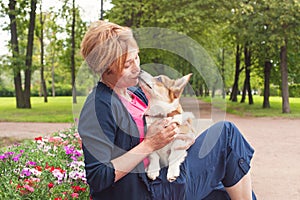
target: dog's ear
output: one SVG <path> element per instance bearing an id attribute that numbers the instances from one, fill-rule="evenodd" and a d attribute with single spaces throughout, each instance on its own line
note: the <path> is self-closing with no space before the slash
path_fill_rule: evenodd
<path id="1" fill-rule="evenodd" d="M 183 91 L 185 87 L 189 81 L 192 74 L 191 72 L 190 74 L 186 75 L 181 78 L 176 80 L 174 85 L 173 85 L 171 89 L 173 92 L 175 98 L 179 98 Z"/>

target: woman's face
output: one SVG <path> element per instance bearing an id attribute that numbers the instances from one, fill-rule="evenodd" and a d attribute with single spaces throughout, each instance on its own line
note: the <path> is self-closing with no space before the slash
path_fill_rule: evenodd
<path id="1" fill-rule="evenodd" d="M 123 71 L 118 75 L 117 76 L 116 86 L 121 88 L 125 88 L 129 87 L 134 86 L 137 84 L 138 84 L 138 78 L 140 71 L 140 61 L 138 53 L 139 53 L 138 49 L 130 51 L 127 55 L 127 58 L 124 65 Z"/>

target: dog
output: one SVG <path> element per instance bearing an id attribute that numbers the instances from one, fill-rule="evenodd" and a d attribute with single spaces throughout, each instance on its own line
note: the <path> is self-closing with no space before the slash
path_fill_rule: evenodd
<path id="1" fill-rule="evenodd" d="M 160 118 L 164 118 L 168 117 L 172 118 L 171 123 L 175 122 L 178 126 L 179 130 L 178 134 L 191 134 L 194 138 L 195 132 L 192 126 L 193 113 L 184 113 L 179 101 L 180 97 L 192 74 L 185 75 L 181 78 L 174 80 L 164 75 L 160 75 L 154 77 L 145 71 L 141 71 L 139 78 L 139 84 L 148 99 L 148 107 L 145 113 L 147 127 L 156 120 Z M 149 158 L 150 162 L 148 168 L 146 169 L 147 175 L 150 179 L 155 180 L 159 175 L 160 166 L 169 166 L 167 174 L 167 178 L 169 182 L 173 182 L 180 174 L 180 166 L 187 155 L 187 150 L 175 149 L 178 147 L 186 146 L 187 141 L 176 139 L 174 141 L 162 148 L 150 154 Z"/>

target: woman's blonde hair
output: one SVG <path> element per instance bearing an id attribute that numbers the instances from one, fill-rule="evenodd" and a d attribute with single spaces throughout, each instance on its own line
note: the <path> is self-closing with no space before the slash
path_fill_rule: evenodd
<path id="1" fill-rule="evenodd" d="M 121 26 L 113 23 L 99 20 L 91 24 L 82 41 L 81 46 L 81 53 L 83 57 L 91 69 L 96 73 L 101 75 L 105 72 L 115 71 L 120 72 L 123 70 L 129 48 L 133 48 L 138 49 L 137 45 L 130 28 Z"/>

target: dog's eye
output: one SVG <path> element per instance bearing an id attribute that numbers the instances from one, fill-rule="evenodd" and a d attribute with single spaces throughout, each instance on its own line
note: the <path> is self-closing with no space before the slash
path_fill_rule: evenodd
<path id="1" fill-rule="evenodd" d="M 162 80 L 160 76 L 156 78 L 157 81 L 162 82 Z"/>

